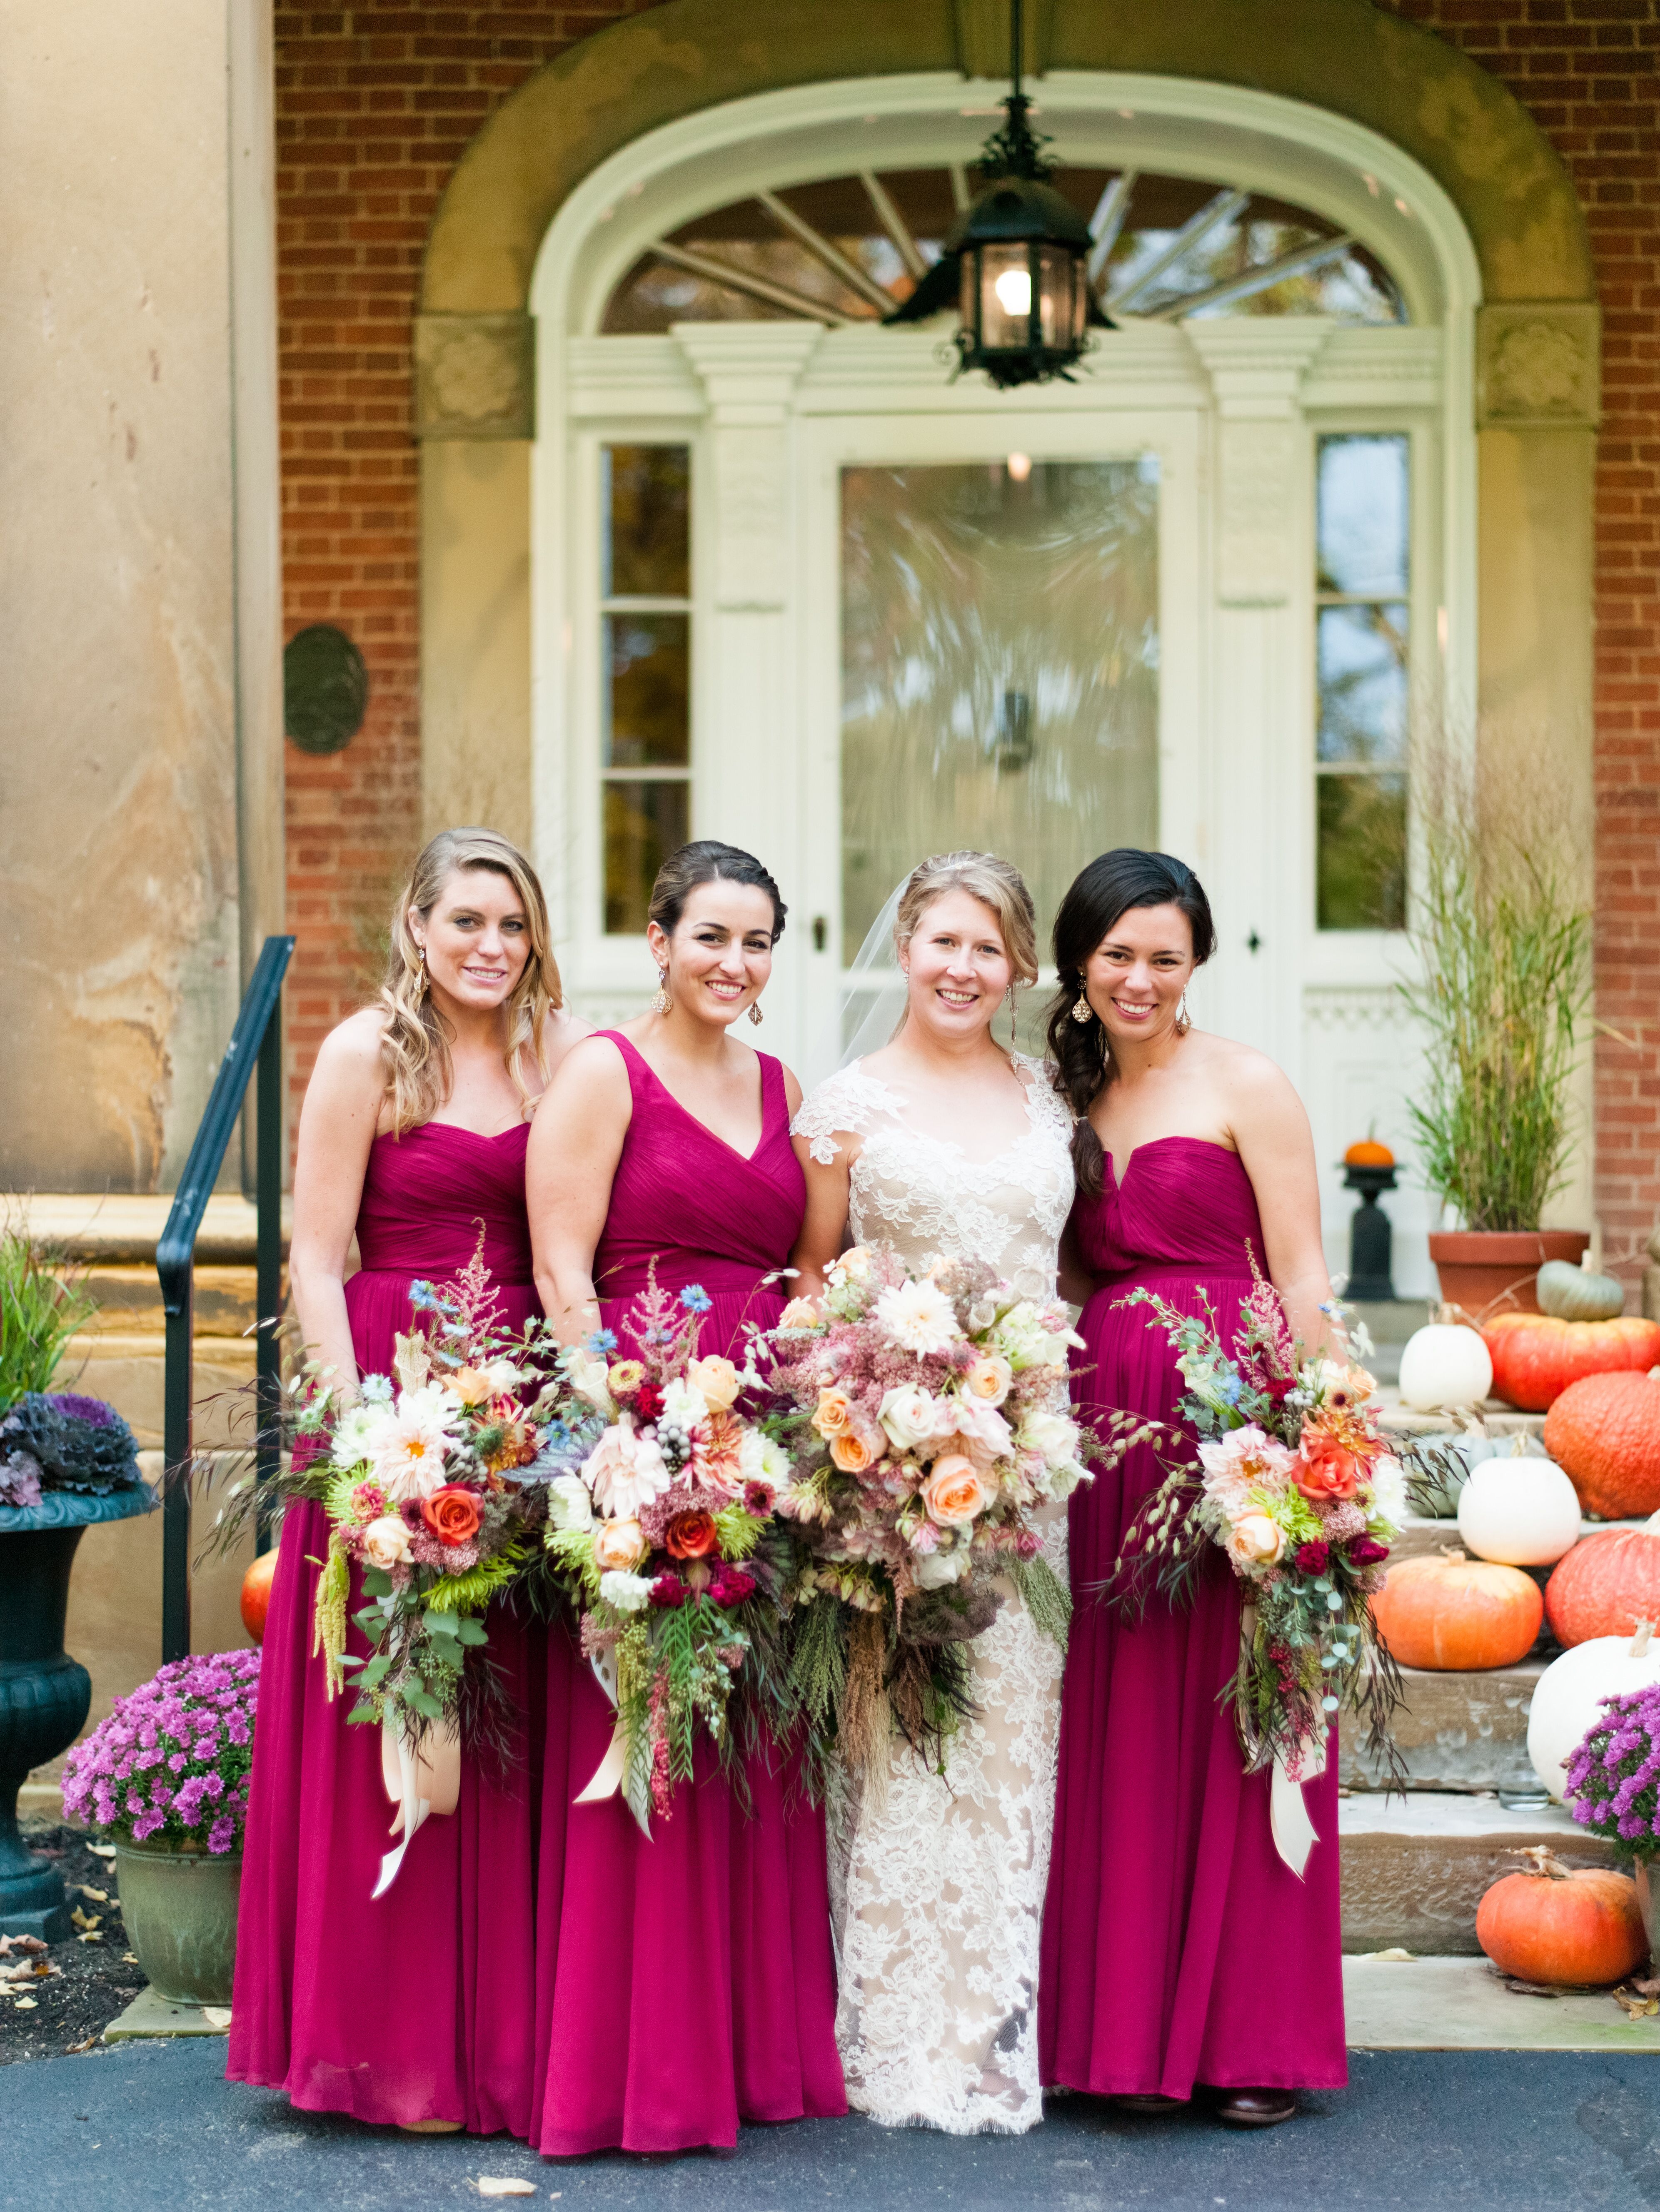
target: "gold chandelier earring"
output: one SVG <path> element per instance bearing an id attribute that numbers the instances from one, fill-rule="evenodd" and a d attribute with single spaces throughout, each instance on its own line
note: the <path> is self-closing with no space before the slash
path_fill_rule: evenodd
<path id="1" fill-rule="evenodd" d="M 752 1025 L 760 1026 L 763 1020 L 763 1016 L 758 999 L 751 1002 L 748 1009 L 748 1018 Z"/>
<path id="2" fill-rule="evenodd" d="M 1079 994 L 1071 1009 L 1071 1018 L 1081 1026 L 1094 1019 L 1094 1011 L 1087 998 L 1086 991 L 1080 982 Z"/>
<path id="3" fill-rule="evenodd" d="M 667 971 L 666 968 L 659 969 L 659 988 L 651 1002 L 649 1011 L 660 1016 L 666 1015 L 672 1010 L 672 1002 L 667 986 Z"/>
<path id="4" fill-rule="evenodd" d="M 1185 1036 L 1192 1026 L 1192 1020 L 1188 1007 L 1185 988 L 1182 995 L 1175 1025 L 1177 1036 Z"/>

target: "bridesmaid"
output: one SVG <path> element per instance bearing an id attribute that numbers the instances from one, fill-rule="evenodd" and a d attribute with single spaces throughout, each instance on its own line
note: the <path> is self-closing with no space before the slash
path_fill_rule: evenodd
<path id="1" fill-rule="evenodd" d="M 1268 1777 L 1246 1777 L 1231 1711 L 1219 1700 L 1240 1651 L 1240 1585 L 1217 1554 L 1189 1610 L 1153 1604 L 1134 1628 L 1094 1595 L 1113 1567 L 1125 1527 L 1162 1472 L 1147 1446 L 1073 1494 L 1070 1508 L 1071 1567 L 1076 1605 L 1063 1683 L 1058 1798 L 1040 1972 L 1040 2048 L 1045 2084 L 1109 2095 L 1139 2111 L 1165 2109 L 1206 2087 L 1225 2123 L 1264 2127 L 1294 2117 L 1298 2087 L 1337 2088 L 1347 2081 L 1341 1983 L 1335 1758 L 1304 1792 L 1318 1841 L 1300 1882 L 1278 1856 L 1270 1835 Z M 1085 1420 L 1116 1407 L 1168 1419 L 1183 1386 L 1164 1337 L 1123 1294 L 1142 1282 L 1189 1314 L 1207 1292 L 1223 1322 L 1233 1323 L 1251 1285 L 1247 1243 L 1285 1298 L 1293 1328 L 1312 1351 L 1331 1336 L 1313 1146 L 1305 1114 L 1286 1077 L 1259 1052 L 1191 1027 L 1184 988 L 1215 946 L 1211 913 L 1200 883 L 1181 861 L 1126 848 L 1098 858 L 1074 881 L 1056 916 L 1053 941 L 1061 988 L 1049 1028 L 1060 1086 L 1076 1115 L 1073 1241 L 1086 1273 L 1073 1397 Z"/>
<path id="2" fill-rule="evenodd" d="M 326 1701 L 322 1664 L 311 1656 L 313 1602 L 327 1528 L 321 1506 L 302 1500 L 285 1513 L 264 1651 L 240 1907 L 228 2075 L 287 2092 L 295 2106 L 423 2131 L 528 2132 L 532 2106 L 533 1775 L 500 1776 L 467 1758 L 456 1813 L 423 1826 L 386 1897 L 370 1902 L 392 1814 L 381 1778 L 380 1731 L 346 1723 L 353 1696 Z M 303 1340 L 350 1403 L 363 1375 L 390 1372 L 395 1335 L 418 1325 L 409 1299 L 412 1279 L 443 1279 L 471 1258 L 479 1224 L 508 1326 L 516 1328 L 537 1312 L 523 1193 L 529 1118 L 542 1087 L 582 1027 L 563 1012 L 540 884 L 522 854 L 494 831 L 445 830 L 424 848 L 392 915 L 389 963 L 378 1004 L 349 1018 L 322 1044 L 301 1115 L 289 1277 Z M 546 1689 L 556 1706 L 567 1703 L 576 1658 L 569 1637 L 546 1637 L 498 1607 L 488 1616 L 489 1650 L 520 1712 Z M 542 1729 L 526 1727 L 526 1762 L 542 1753 Z M 354 1232 L 362 1264 L 346 1278 Z"/>
<path id="3" fill-rule="evenodd" d="M 572 1704 L 568 1773 L 551 1741 L 546 1765 L 551 1851 L 544 1849 L 533 2141 L 546 2156 L 571 2156 L 610 2148 L 649 2153 L 735 2147 L 739 2123 L 839 2115 L 847 2109 L 834 2035 L 836 1988 L 830 1936 L 824 1823 L 782 1759 L 757 1753 L 748 1763 L 752 1814 L 743 1814 L 710 1747 L 696 1780 L 645 1840 L 620 1796 L 564 1810 L 600 1764 L 612 1735 L 612 1714 L 596 1682 L 584 1671 Z M 770 1328 L 782 1309 L 777 1283 L 803 1220 L 806 1188 L 788 1131 L 801 1091 L 789 1071 L 729 1034 L 740 1014 L 755 1023 L 786 912 L 771 875 L 746 853 L 707 840 L 680 848 L 659 872 L 647 935 L 660 981 L 652 1011 L 573 1051 L 536 1122 L 526 1176 L 538 1291 L 557 1333 L 572 1344 L 605 1329 L 628 1351 L 628 1311 L 655 1259 L 658 1285 L 670 1291 L 700 1284 L 711 1298 L 699 1340 L 703 1353 L 737 1352 L 746 1322 Z"/>

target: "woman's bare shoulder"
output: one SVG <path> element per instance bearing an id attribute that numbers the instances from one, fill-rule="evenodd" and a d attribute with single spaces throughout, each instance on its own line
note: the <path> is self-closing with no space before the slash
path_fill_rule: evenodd
<path id="1" fill-rule="evenodd" d="M 383 1050 L 386 1018 L 379 1007 L 364 1007 L 353 1013 L 328 1034 L 317 1051 L 315 1073 L 335 1083 L 350 1084 L 354 1079 L 373 1082 L 377 1089 L 384 1087 L 386 1073 Z"/>
<path id="2" fill-rule="evenodd" d="M 1206 1076 L 1225 1090 L 1228 1119 L 1231 1125 L 1248 1124 L 1291 1110 L 1300 1115 L 1304 1109 L 1290 1078 L 1269 1055 L 1246 1043 L 1207 1033 L 1203 1039 Z"/>

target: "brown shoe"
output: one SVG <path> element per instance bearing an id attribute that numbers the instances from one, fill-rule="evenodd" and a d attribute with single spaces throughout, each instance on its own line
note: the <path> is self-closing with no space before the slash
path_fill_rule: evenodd
<path id="1" fill-rule="evenodd" d="M 1294 2091 L 1278 2089 L 1249 2090 L 1231 2090 L 1223 2096 L 1216 2106 L 1217 2117 L 1226 2124 L 1238 2127 L 1263 2128 L 1279 2124 L 1296 2116 L 1299 2106 Z"/>
<path id="2" fill-rule="evenodd" d="M 1137 2114 L 1158 2116 L 1184 2109 L 1186 2100 L 1153 2093 L 1114 2094 L 1110 2101 L 1120 2110 Z"/>
<path id="3" fill-rule="evenodd" d="M 428 2118 L 420 2121 L 398 2124 L 400 2131 L 420 2135 L 445 2135 L 462 2131 L 464 2124 L 460 2122 L 439 2118 Z"/>

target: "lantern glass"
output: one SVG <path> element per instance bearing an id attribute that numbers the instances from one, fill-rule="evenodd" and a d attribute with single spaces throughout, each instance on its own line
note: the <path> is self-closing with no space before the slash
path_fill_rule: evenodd
<path id="1" fill-rule="evenodd" d="M 988 352 L 1025 349 L 1031 343 L 1033 283 L 1029 246 L 1024 242 L 988 243 L 964 258 L 964 319 L 977 322 L 980 345 Z"/>
<path id="2" fill-rule="evenodd" d="M 1085 333 L 1087 305 L 1079 258 L 1063 246 L 1044 243 L 1035 247 L 1033 258 L 1037 260 L 1040 342 L 1045 349 L 1069 352 L 1080 347 Z"/>

